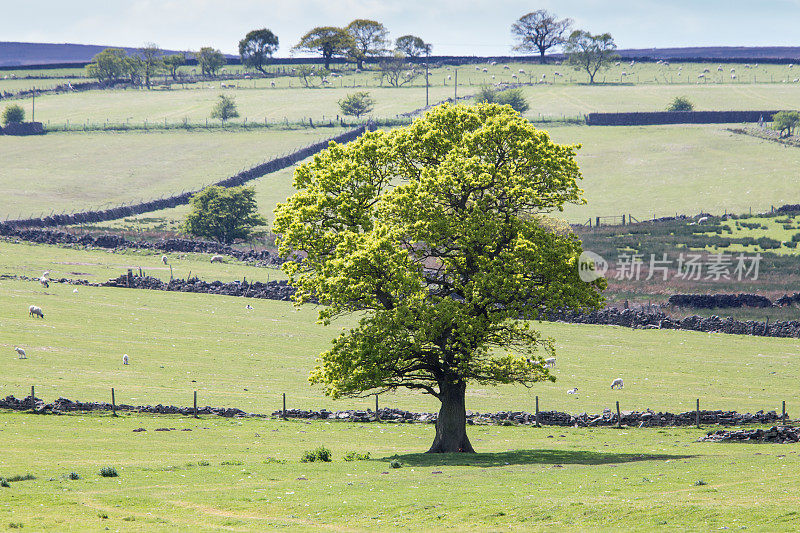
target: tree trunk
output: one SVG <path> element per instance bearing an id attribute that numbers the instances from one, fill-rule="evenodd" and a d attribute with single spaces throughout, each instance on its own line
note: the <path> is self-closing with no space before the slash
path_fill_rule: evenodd
<path id="1" fill-rule="evenodd" d="M 545 49 L 540 48 L 540 64 L 544 64 L 546 63 L 545 54 Z"/>
<path id="2" fill-rule="evenodd" d="M 330 64 L 332 57 L 333 56 L 327 55 L 323 55 L 324 65 L 325 69 L 328 70 L 330 69 Z"/>
<path id="3" fill-rule="evenodd" d="M 466 419 L 465 396 L 466 384 L 462 382 L 453 383 L 444 381 L 440 386 L 440 396 L 441 406 L 436 424 L 436 434 L 433 444 L 427 453 L 449 453 L 454 452 L 475 453 L 466 433 Z"/>

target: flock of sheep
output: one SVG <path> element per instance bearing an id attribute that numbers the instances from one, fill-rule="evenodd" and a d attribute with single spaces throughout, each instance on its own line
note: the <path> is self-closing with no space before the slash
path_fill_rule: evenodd
<path id="1" fill-rule="evenodd" d="M 556 357 L 550 357 L 545 359 L 544 360 L 544 368 L 550 369 L 555 368 L 556 364 Z M 611 384 L 611 389 L 622 389 L 624 386 L 624 382 L 622 378 L 615 378 Z M 579 388 L 575 387 L 567 390 L 567 394 L 577 394 Z M 529 358 L 528 362 L 532 361 Z"/>

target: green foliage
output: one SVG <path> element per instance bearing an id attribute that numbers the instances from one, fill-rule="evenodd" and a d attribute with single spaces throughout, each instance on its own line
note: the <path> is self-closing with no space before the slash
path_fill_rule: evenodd
<path id="1" fill-rule="evenodd" d="M 302 65 L 297 68 L 295 74 L 300 80 L 306 88 L 320 86 L 323 84 L 323 80 L 329 75 L 329 71 L 327 69 L 308 65 Z"/>
<path id="2" fill-rule="evenodd" d="M 318 53 L 322 55 L 325 69 L 330 69 L 330 62 L 335 57 L 343 57 L 347 55 L 349 51 L 353 49 L 355 43 L 350 33 L 346 29 L 330 26 L 325 27 L 316 27 L 305 34 L 293 48 L 294 51 L 300 51 Z"/>
<path id="3" fill-rule="evenodd" d="M 378 78 L 383 86 L 383 80 L 388 82 L 390 86 L 399 87 L 409 84 L 422 75 L 422 71 L 417 69 L 414 65 L 408 62 L 406 56 L 400 52 L 396 52 L 392 55 L 381 59 L 379 63 L 379 73 Z"/>
<path id="4" fill-rule="evenodd" d="M 8 482 L 15 482 L 22 481 L 35 480 L 36 478 L 35 476 L 29 473 L 27 473 L 23 475 L 17 475 L 6 478 Z"/>
<path id="5" fill-rule="evenodd" d="M 528 385 L 552 378 L 535 352 L 554 353 L 555 346 L 518 317 L 537 318 L 548 308 L 593 308 L 601 305 L 602 280 L 585 285 L 578 276 L 577 259 L 583 249 L 575 235 L 554 233 L 542 225 L 536 215 L 562 209 L 566 203 L 583 203 L 574 146 L 559 146 L 509 107 L 490 104 L 471 106 L 445 104 L 434 109 L 408 127 L 370 133 L 344 146 L 335 144 L 295 170 L 294 183 L 299 192 L 277 208 L 275 227 L 283 254 L 302 249 L 308 256 L 302 261 L 283 264 L 301 304 L 315 298 L 323 306 L 319 318 L 326 324 L 339 315 L 358 313 L 359 325 L 337 337 L 309 378 L 333 398 L 404 387 L 429 393 L 446 403 L 463 394 L 467 383 Z"/>
<path id="6" fill-rule="evenodd" d="M 254 227 L 265 225 L 267 220 L 257 213 L 254 187 L 229 187 L 211 186 L 192 196 L 191 209 L 184 222 L 183 229 L 186 233 L 200 237 L 210 238 L 223 243 L 229 244 L 238 239 L 246 239 L 251 236 Z"/>
<path id="7" fill-rule="evenodd" d="M 341 112 L 345 115 L 354 116 L 358 118 L 372 111 L 374 107 L 374 101 L 368 92 L 364 91 L 360 91 L 348 94 L 348 95 L 338 101 Z"/>
<path id="8" fill-rule="evenodd" d="M 595 76 L 600 69 L 606 67 L 618 57 L 615 51 L 617 47 L 611 35 L 607 33 L 595 35 L 583 30 L 574 30 L 566 41 L 564 47 L 568 63 L 578 70 L 583 70 L 588 74 L 590 84 L 594 83 Z"/>
<path id="9" fill-rule="evenodd" d="M 141 69 L 145 79 L 145 84 L 148 89 L 151 87 L 151 78 L 164 68 L 163 53 L 161 49 L 154 43 L 149 43 L 139 50 L 141 65 Z"/>
<path id="10" fill-rule="evenodd" d="M 8 524 L 9 529 L 22 529 L 24 528 L 24 524 L 21 522 L 12 522 Z"/>
<path id="11" fill-rule="evenodd" d="M 70 472 L 67 477 L 70 480 L 78 480 L 80 479 L 80 475 L 78 473 L 74 472 Z"/>
<path id="12" fill-rule="evenodd" d="M 344 461 L 362 461 L 370 459 L 370 452 L 362 453 L 352 451 L 347 453 L 343 456 Z"/>
<path id="13" fill-rule="evenodd" d="M 186 60 L 183 54 L 173 54 L 164 57 L 162 61 L 165 69 L 169 72 L 173 80 L 177 80 L 178 69 L 185 64 Z"/>
<path id="14" fill-rule="evenodd" d="M 20 105 L 16 104 L 9 104 L 4 110 L 1 118 L 2 124 L 7 126 L 9 124 L 16 123 L 20 123 L 24 121 L 25 115 L 25 111 Z"/>
<path id="15" fill-rule="evenodd" d="M 92 60 L 86 67 L 87 75 L 96 79 L 100 82 L 114 82 L 119 81 L 126 77 L 133 78 L 137 72 L 138 64 L 137 58 L 131 58 L 123 49 L 117 48 L 107 48 L 94 56 Z"/>
<path id="16" fill-rule="evenodd" d="M 203 75 L 214 76 L 225 64 L 225 58 L 221 51 L 218 50 L 211 47 L 203 47 L 195 55 Z"/>
<path id="17" fill-rule="evenodd" d="M 400 468 L 401 468 L 402 465 L 399 460 L 395 459 L 394 459 L 390 461 L 390 467 L 395 469 Z"/>
<path id="18" fill-rule="evenodd" d="M 382 23 L 373 20 L 363 19 L 355 19 L 345 29 L 350 35 L 352 40 L 352 44 L 348 52 L 349 57 L 355 61 L 358 69 L 363 69 L 363 62 L 366 58 L 380 56 L 384 54 L 389 46 L 388 31 Z"/>
<path id="19" fill-rule="evenodd" d="M 99 474 L 102 477 L 118 477 L 118 473 L 115 467 L 111 466 L 105 466 L 100 469 Z"/>
<path id="20" fill-rule="evenodd" d="M 687 97 L 683 96 L 676 96 L 667 108 L 667 111 L 691 111 L 694 109 L 694 105 Z"/>
<path id="21" fill-rule="evenodd" d="M 424 42 L 424 40 L 417 36 L 411 35 L 403 35 L 405 36 L 398 37 L 395 42 L 395 47 L 397 51 L 410 58 L 415 58 L 430 54 L 432 49 L 432 45 Z"/>
<path id="22" fill-rule="evenodd" d="M 475 97 L 476 103 L 496 103 L 502 105 L 509 105 L 517 112 L 523 113 L 530 108 L 523 94 L 521 89 L 508 89 L 501 91 L 497 91 L 488 86 L 484 85 L 479 90 Z"/>
<path id="23" fill-rule="evenodd" d="M 312 450 L 308 450 L 303 453 L 301 457 L 300 462 L 306 463 L 309 462 L 332 462 L 332 453 L 329 449 L 324 446 L 321 446 L 317 448 Z"/>
<path id="24" fill-rule="evenodd" d="M 219 95 L 219 100 L 215 105 L 211 113 L 211 118 L 219 119 L 224 124 L 227 119 L 239 117 L 237 106 L 233 97 L 222 94 Z"/>
<path id="25" fill-rule="evenodd" d="M 239 53 L 242 59 L 242 63 L 246 66 L 253 68 L 265 74 L 265 66 L 267 62 L 278 48 L 279 44 L 279 39 L 270 29 L 263 28 L 248 32 L 245 37 L 239 43 Z"/>
<path id="26" fill-rule="evenodd" d="M 9 488 L 10 486 L 10 484 L 7 479 L 3 478 L 0 478 L 0 487 Z"/>
<path id="27" fill-rule="evenodd" d="M 796 111 L 780 111 L 773 116 L 772 128 L 775 130 L 780 131 L 782 136 L 791 136 L 794 130 L 800 122 L 800 112 Z"/>

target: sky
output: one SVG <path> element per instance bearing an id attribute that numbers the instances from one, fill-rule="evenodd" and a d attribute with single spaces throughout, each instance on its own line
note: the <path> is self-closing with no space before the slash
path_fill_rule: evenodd
<path id="1" fill-rule="evenodd" d="M 279 57 L 288 56 L 291 48 L 306 31 L 316 26 L 343 26 L 355 18 L 378 20 L 388 28 L 392 39 L 410 33 L 432 43 L 434 55 L 509 55 L 514 42 L 509 30 L 514 21 L 531 10 L 546 9 L 561 17 L 573 18 L 576 27 L 595 33 L 611 33 L 619 48 L 640 48 L 702 46 L 800 46 L 800 0 L 539 0 L 535 1 L 503 0 L 105 0 L 0 0 L 0 12 L 6 20 L 0 33 L 0 41 L 46 42 L 109 45 L 138 47 L 151 41 L 166 49 L 196 50 L 203 46 L 212 46 L 228 53 L 237 53 L 237 42 L 251 29 L 270 28 L 280 39 Z"/>

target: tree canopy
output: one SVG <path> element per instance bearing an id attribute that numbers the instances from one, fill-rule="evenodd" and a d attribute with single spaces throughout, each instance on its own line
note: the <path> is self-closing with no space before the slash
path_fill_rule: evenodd
<path id="1" fill-rule="evenodd" d="M 382 23 L 373 20 L 361 19 L 355 19 L 344 29 L 349 33 L 352 38 L 352 44 L 349 53 L 350 57 L 357 62 L 357 69 L 363 69 L 363 63 L 366 58 L 371 57 L 378 57 L 385 54 L 389 45 L 388 35 L 388 31 Z"/>
<path id="2" fill-rule="evenodd" d="M 165 68 L 170 74 L 173 80 L 177 80 L 178 69 L 187 62 L 183 54 L 172 54 L 163 58 L 163 63 Z"/>
<path id="3" fill-rule="evenodd" d="M 430 452 L 474 451 L 466 434 L 465 392 L 468 384 L 531 384 L 552 379 L 540 356 L 554 353 L 554 343 L 537 332 L 526 319 L 541 319 L 554 308 L 586 309 L 601 306 L 604 281 L 581 282 L 577 267 L 582 243 L 571 233 L 552 231 L 541 217 L 570 203 L 583 203 L 579 170 L 574 158 L 576 146 L 560 146 L 506 105 L 483 104 L 472 106 L 443 104 L 401 129 L 371 132 L 346 145 L 334 144 L 295 170 L 294 185 L 298 192 L 277 208 L 275 227 L 282 253 L 304 252 L 302 261 L 284 263 L 298 303 L 315 301 L 321 304 L 320 319 L 327 324 L 341 315 L 358 314 L 359 323 L 336 338 L 309 377 L 312 383 L 321 384 L 330 397 L 360 396 L 403 388 L 430 393 L 442 403 Z"/>
<path id="4" fill-rule="evenodd" d="M 303 51 L 322 54 L 325 69 L 329 71 L 331 60 L 335 57 L 345 57 L 354 46 L 354 42 L 350 33 L 342 28 L 329 26 L 327 27 L 317 27 L 312 29 L 301 38 L 298 44 L 293 47 L 293 51 Z"/>
<path id="5" fill-rule="evenodd" d="M 95 55 L 90 63 L 86 67 L 88 77 L 96 78 L 99 82 L 112 83 L 121 80 L 126 77 L 131 77 L 135 66 L 128 55 L 123 49 L 117 48 L 107 48 Z"/>
<path id="6" fill-rule="evenodd" d="M 202 74 L 204 75 L 214 76 L 225 64 L 225 58 L 222 52 L 211 47 L 203 47 L 196 54 L 196 58 L 201 69 Z"/>
<path id="7" fill-rule="evenodd" d="M 266 219 L 257 213 L 257 206 L 255 198 L 255 189 L 251 187 L 231 187 L 211 186 L 192 196 L 191 209 L 184 222 L 183 229 L 186 233 L 196 236 L 210 238 L 222 243 L 229 244 L 238 239 L 246 239 L 250 237 L 254 227 L 266 225 Z"/>
<path id="8" fill-rule="evenodd" d="M 773 129 L 778 130 L 782 135 L 791 136 L 794 130 L 800 123 L 800 112 L 796 111 L 780 111 L 773 116 Z"/>
<path id="9" fill-rule="evenodd" d="M 149 90 L 151 87 L 151 77 L 155 76 L 158 72 L 164 68 L 163 51 L 154 43 L 148 43 L 143 47 L 139 51 L 141 62 L 141 69 L 145 79 L 145 85 Z"/>
<path id="10" fill-rule="evenodd" d="M 565 43 L 565 35 L 573 23 L 571 19 L 567 18 L 559 20 L 556 16 L 545 10 L 538 10 L 520 17 L 512 26 L 511 31 L 518 41 L 515 49 L 521 51 L 536 52 L 540 53 L 540 62 L 545 63 L 545 51 Z"/>
<path id="11" fill-rule="evenodd" d="M 676 96 L 672 101 L 667 108 L 667 111 L 691 111 L 695 108 L 693 104 L 686 96 Z"/>
<path id="12" fill-rule="evenodd" d="M 234 98 L 226 95 L 220 94 L 219 99 L 212 110 L 211 114 L 211 118 L 220 119 L 224 126 L 225 121 L 231 118 L 239 117 L 238 110 Z"/>
<path id="13" fill-rule="evenodd" d="M 590 84 L 594 83 L 597 72 L 602 68 L 606 67 L 618 57 L 616 53 L 616 45 L 611 35 L 607 33 L 595 35 L 583 30 L 575 30 L 565 44 L 565 51 L 569 63 L 577 70 L 584 70 L 589 76 Z"/>
<path id="14" fill-rule="evenodd" d="M 411 59 L 430 54 L 432 49 L 432 45 L 425 43 L 423 39 L 417 36 L 411 35 L 405 35 L 396 39 L 395 44 L 395 49 Z"/>
<path id="15" fill-rule="evenodd" d="M 6 106 L 0 118 L 0 122 L 5 126 L 16 123 L 20 123 L 24 121 L 25 115 L 25 111 L 20 105 L 16 104 L 11 104 Z"/>
<path id="16" fill-rule="evenodd" d="M 374 101 L 368 92 L 364 91 L 360 91 L 349 94 L 344 98 L 339 100 L 340 111 L 345 115 L 354 116 L 358 118 L 372 110 L 374 106 Z"/>
<path id="17" fill-rule="evenodd" d="M 244 65 L 265 73 L 265 66 L 267 62 L 278 48 L 279 44 L 278 37 L 268 29 L 264 28 L 262 29 L 254 30 L 247 33 L 244 39 L 239 42 L 239 53 Z"/>

